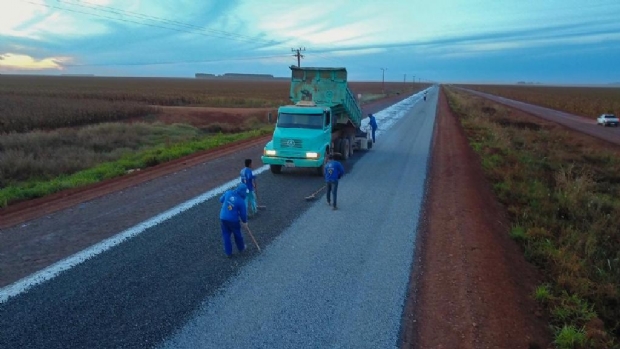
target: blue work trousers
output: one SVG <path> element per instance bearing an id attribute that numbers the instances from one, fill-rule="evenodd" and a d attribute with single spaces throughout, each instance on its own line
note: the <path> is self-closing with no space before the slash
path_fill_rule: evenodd
<path id="1" fill-rule="evenodd" d="M 241 252 L 245 249 L 245 246 L 243 236 L 241 232 L 241 226 L 239 221 L 233 222 L 231 221 L 221 220 L 221 224 L 222 236 L 224 244 L 224 250 L 226 255 L 231 256 L 232 252 L 231 234 L 234 234 L 234 238 L 237 249 Z"/>
<path id="2" fill-rule="evenodd" d="M 337 207 L 337 198 L 338 180 L 334 181 L 330 181 L 326 182 L 327 188 L 327 202 L 334 205 L 333 206 L 333 207 Z M 333 190 L 333 200 L 330 200 L 330 195 Z"/>
<path id="3" fill-rule="evenodd" d="M 376 129 L 372 129 L 372 135 L 373 143 L 375 143 L 375 135 Z"/>

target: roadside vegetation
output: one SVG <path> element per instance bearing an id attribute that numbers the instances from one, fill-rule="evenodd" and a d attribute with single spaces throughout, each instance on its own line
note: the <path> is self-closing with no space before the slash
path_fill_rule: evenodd
<path id="1" fill-rule="evenodd" d="M 289 103 L 289 81 L 224 81 L 197 79 L 68 77 L 46 76 L 23 76 L 1 75 L 0 80 L 0 134 L 14 132 L 27 132 L 35 130 L 48 130 L 64 127 L 71 127 L 141 118 L 148 119 L 162 112 L 158 106 L 184 106 L 222 108 L 274 108 Z M 362 94 L 362 104 L 397 94 L 417 92 L 425 88 L 428 84 L 385 83 L 385 94 L 381 82 L 350 82 L 351 87 L 355 94 Z"/>
<path id="2" fill-rule="evenodd" d="M 13 134 L 0 137 L 0 208 L 16 202 L 44 196 L 66 189 L 79 187 L 123 175 L 130 171 L 153 166 L 197 152 L 212 149 L 233 142 L 269 134 L 274 130 L 270 125 L 247 124 L 243 131 L 235 133 L 223 133 L 207 134 L 193 126 L 181 124 L 168 125 L 158 124 L 135 124 L 107 123 L 76 129 L 62 129 L 51 132 L 33 132 L 25 134 Z"/>
<path id="3" fill-rule="evenodd" d="M 555 336 L 555 343 L 558 348 L 620 348 L 620 148 L 610 144 L 480 98 L 449 88 L 445 88 L 451 108 L 461 122 L 473 149 L 479 154 L 484 171 L 500 201 L 506 207 L 513 225 L 510 236 L 522 246 L 527 259 L 541 270 L 546 280 L 531 295 L 547 309 Z"/>
<path id="4" fill-rule="evenodd" d="M 562 111 L 592 119 L 596 119 L 600 115 L 604 113 L 614 113 L 620 116 L 620 88 L 616 87 L 611 87 L 607 88 L 603 87 L 561 87 L 505 85 L 463 85 L 463 87 L 520 101 Z"/>
<path id="5" fill-rule="evenodd" d="M 146 105 L 179 106 L 238 107 L 250 108 L 275 107 L 288 101 L 289 89 L 289 81 L 225 81 L 197 79 L 149 78 L 87 77 L 29 76 L 16 76 L 2 75 L 0 79 L 0 95 L 12 95 L 26 97 L 41 97 L 64 98 L 76 100 L 100 100 L 112 102 L 136 102 Z"/>
<path id="6" fill-rule="evenodd" d="M 112 102 L 136 102 L 145 105 L 174 106 L 194 106 L 232 108 L 273 108 L 290 102 L 289 97 L 290 82 L 286 80 L 266 81 L 247 81 L 167 78 L 69 77 L 47 76 L 21 76 L 1 75 L 0 80 L 0 96 L 42 97 L 90 101 L 97 100 Z M 430 84 L 385 82 L 385 94 L 381 82 L 349 82 L 350 87 L 354 93 L 377 95 L 384 97 L 400 93 L 420 91 Z"/>
<path id="7" fill-rule="evenodd" d="M 111 122 L 152 115 L 161 111 L 157 108 L 135 102 L 117 101 L 109 101 L 98 99 L 75 99 L 59 97 L 24 96 L 6 95 L 0 95 L 0 134 L 14 132 L 22 133 L 37 130 L 51 130 L 63 127 L 73 127 L 104 122 Z"/>

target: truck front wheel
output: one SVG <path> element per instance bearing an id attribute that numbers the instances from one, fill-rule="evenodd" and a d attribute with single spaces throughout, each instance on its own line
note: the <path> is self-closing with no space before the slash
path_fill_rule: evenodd
<path id="1" fill-rule="evenodd" d="M 282 169 L 282 165 L 270 165 L 270 171 L 274 174 L 280 174 Z"/>
<path id="2" fill-rule="evenodd" d="M 324 155 L 324 160 L 321 166 L 317 167 L 316 170 L 317 175 L 322 176 L 324 175 L 324 169 L 325 165 L 328 160 L 329 152 L 327 149 Z"/>

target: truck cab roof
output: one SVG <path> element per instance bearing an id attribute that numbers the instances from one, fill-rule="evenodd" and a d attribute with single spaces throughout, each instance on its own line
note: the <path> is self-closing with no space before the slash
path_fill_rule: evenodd
<path id="1" fill-rule="evenodd" d="M 301 105 L 285 105 L 287 106 L 282 106 L 278 108 L 279 113 L 303 114 L 321 114 L 325 111 L 329 110 L 329 108 L 313 105 L 307 105 L 309 106 Z"/>

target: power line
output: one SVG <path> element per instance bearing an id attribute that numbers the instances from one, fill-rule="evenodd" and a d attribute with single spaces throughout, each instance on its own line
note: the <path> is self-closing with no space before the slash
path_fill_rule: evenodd
<path id="1" fill-rule="evenodd" d="M 214 37 L 230 39 L 242 39 L 239 41 L 258 42 L 262 42 L 268 44 L 278 44 L 277 41 L 260 39 L 246 35 L 219 30 L 206 28 L 191 24 L 159 17 L 121 9 L 109 6 L 96 4 L 86 1 L 81 1 L 77 0 L 76 3 L 59 0 L 57 1 L 63 3 L 70 5 L 73 5 L 109 13 L 157 22 L 163 23 L 167 25 L 170 25 L 192 29 L 192 32 L 196 30 L 214 33 Z M 216 36 L 218 35 L 225 35 L 223 36 Z"/>
<path id="2" fill-rule="evenodd" d="M 342 66 L 341 62 L 336 60 L 332 58 L 315 52 L 311 52 L 310 55 L 312 55 L 320 57 L 331 62 L 336 63 L 336 65 L 341 66 Z"/>
<path id="3" fill-rule="evenodd" d="M 199 35 L 207 37 L 212 37 L 242 41 L 253 42 L 260 41 L 260 39 L 253 40 L 220 36 L 213 34 L 209 34 L 201 32 L 182 29 L 171 27 L 136 21 L 134 20 L 107 16 L 90 12 L 88 12 L 52 5 L 25 0 L 20 1 L 34 5 L 41 6 L 75 13 L 88 15 L 92 16 L 116 21 L 136 24 L 148 26 L 158 28 L 171 30 L 179 32 L 188 33 Z"/>
<path id="4" fill-rule="evenodd" d="M 157 62 L 146 62 L 124 63 L 105 63 L 83 64 L 63 64 L 63 66 L 70 67 L 80 67 L 103 66 L 137 66 L 160 65 L 190 64 L 195 63 L 208 63 L 230 61 L 256 60 L 261 59 L 277 58 L 290 57 L 287 55 L 273 55 L 271 56 L 254 56 L 246 57 L 228 58 L 208 60 L 181 61 Z"/>

